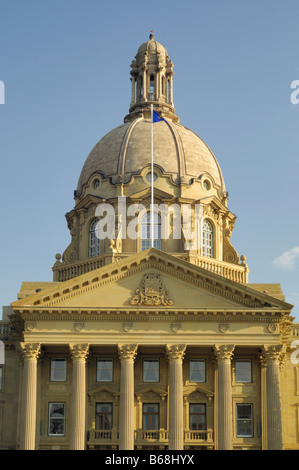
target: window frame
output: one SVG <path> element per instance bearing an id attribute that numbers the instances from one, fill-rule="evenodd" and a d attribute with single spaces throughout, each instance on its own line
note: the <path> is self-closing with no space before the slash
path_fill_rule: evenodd
<path id="1" fill-rule="evenodd" d="M 88 228 L 88 258 L 91 258 L 99 256 L 101 252 L 101 240 L 96 235 L 96 226 L 100 219 L 94 218 L 90 221 Z"/>
<path id="2" fill-rule="evenodd" d="M 235 374 L 234 372 L 235 378 L 235 383 L 241 384 L 252 383 L 253 381 L 253 376 L 252 361 L 251 359 L 247 359 L 243 358 L 245 359 L 235 359 Z M 237 380 L 237 364 L 243 362 L 243 363 L 247 362 L 250 363 L 250 380 Z"/>
<path id="3" fill-rule="evenodd" d="M 51 357 L 50 360 L 50 376 L 49 378 L 50 382 L 66 382 L 67 380 L 67 358 L 59 357 Z M 65 378 L 63 379 L 55 379 L 52 374 L 55 372 L 52 366 L 52 362 L 54 361 L 63 361 L 65 364 Z"/>
<path id="4" fill-rule="evenodd" d="M 202 256 L 204 256 L 210 258 L 214 258 L 214 251 L 215 253 L 214 244 L 214 226 L 210 219 L 206 218 L 205 218 L 202 223 Z M 204 225 L 207 222 L 210 226 L 211 230 L 205 230 Z M 210 242 L 208 245 L 207 240 L 207 236 L 209 236 L 210 234 Z"/>
<path id="5" fill-rule="evenodd" d="M 48 405 L 48 436 L 51 437 L 65 437 L 66 433 L 66 403 L 64 402 L 49 402 Z M 50 431 L 50 425 L 52 420 L 54 420 L 55 419 L 61 419 L 63 422 L 63 434 L 57 434 L 59 433 L 51 434 Z M 63 405 L 64 415 L 63 413 L 63 418 L 58 418 L 56 417 L 51 419 L 50 412 L 51 405 Z"/>
<path id="6" fill-rule="evenodd" d="M 206 383 L 206 360 L 203 358 L 189 358 L 188 367 L 188 377 L 189 383 Z M 194 362 L 202 362 L 204 365 L 204 380 L 198 381 L 191 380 L 191 363 Z"/>
<path id="7" fill-rule="evenodd" d="M 112 430 L 113 426 L 113 403 L 111 402 L 96 402 L 95 405 L 95 430 L 98 431 L 108 431 Z M 110 427 L 108 428 L 105 427 L 101 428 L 97 426 L 99 423 L 99 417 L 102 416 L 106 417 L 106 415 L 109 416 L 107 415 L 111 416 Z M 97 409 L 98 405 L 107 405 L 111 406 L 111 412 L 106 412 L 108 413 L 102 412 L 98 412 Z M 104 418 L 104 426 L 105 424 L 106 420 Z"/>
<path id="8" fill-rule="evenodd" d="M 151 247 L 151 212 L 152 211 L 148 210 L 141 216 L 139 224 L 140 251 L 145 251 Z M 162 250 L 162 222 L 160 214 L 154 211 L 154 248 Z M 146 237 L 142 236 L 146 233 Z M 156 236 L 157 233 L 157 238 Z"/>
<path id="9" fill-rule="evenodd" d="M 158 431 L 160 428 L 160 403 L 154 403 L 148 402 L 150 403 L 145 402 L 143 403 L 142 404 L 142 429 L 145 431 Z M 150 427 L 147 429 L 145 426 L 145 416 L 150 416 L 150 423 L 152 423 L 152 418 L 153 416 L 157 417 L 157 426 L 156 428 Z M 153 412 L 149 413 L 150 412 L 145 412 L 144 408 L 147 406 L 157 406 L 157 412 Z"/>
<path id="10" fill-rule="evenodd" d="M 99 383 L 110 383 L 114 382 L 114 359 L 111 357 L 97 357 L 96 362 L 96 382 Z M 100 361 L 107 362 L 111 362 L 112 365 L 111 370 L 111 380 L 100 380 L 98 377 L 98 372 L 99 374 L 98 368 L 98 364 Z"/>
<path id="11" fill-rule="evenodd" d="M 160 359 L 158 358 L 154 358 L 148 357 L 150 358 L 143 358 L 142 365 L 142 382 L 145 383 L 160 383 Z M 158 380 L 152 381 L 154 380 L 145 380 L 145 369 L 144 365 L 146 361 L 150 362 L 157 362 L 158 364 Z"/>
<path id="12" fill-rule="evenodd" d="M 254 425 L 253 408 L 253 404 L 251 403 L 236 403 L 236 437 L 239 438 L 253 438 L 254 436 Z M 241 421 L 247 421 L 251 423 L 251 434 L 240 434 L 238 431 L 238 422 Z M 238 418 L 238 407 L 240 406 L 249 406 L 251 411 L 250 413 L 251 417 L 249 418 Z"/>
<path id="13" fill-rule="evenodd" d="M 207 408 L 206 403 L 195 403 L 191 402 L 190 404 L 189 402 L 189 430 L 192 431 L 206 431 L 207 429 Z M 199 422 L 197 418 L 196 422 L 196 426 L 197 425 L 196 429 L 191 428 L 191 416 L 204 416 L 204 428 L 200 430 L 198 426 Z M 194 406 L 203 406 L 204 408 L 204 413 L 199 413 L 191 412 L 191 407 Z"/>

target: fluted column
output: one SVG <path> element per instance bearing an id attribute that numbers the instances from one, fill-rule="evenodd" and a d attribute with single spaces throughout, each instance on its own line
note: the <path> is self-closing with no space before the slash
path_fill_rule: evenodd
<path id="1" fill-rule="evenodd" d="M 264 346 L 263 351 L 266 362 L 267 371 L 266 374 L 267 400 L 267 450 L 282 450 L 282 428 L 281 405 L 280 369 L 280 361 L 282 350 L 282 345 L 272 345 L 268 346 Z"/>
<path id="2" fill-rule="evenodd" d="M 169 362 L 169 450 L 183 450 L 184 446 L 184 434 L 183 411 L 183 384 L 182 363 L 186 348 L 186 345 L 166 345 L 166 350 Z"/>
<path id="3" fill-rule="evenodd" d="M 231 366 L 231 360 L 235 346 L 233 345 L 215 345 L 214 349 L 218 362 L 218 450 L 232 450 L 233 446 L 233 429 L 232 406 L 232 389 Z"/>
<path id="4" fill-rule="evenodd" d="M 36 432 L 36 420 L 37 398 L 37 362 L 40 352 L 40 344 L 25 343 L 21 343 L 21 347 L 23 352 L 23 359 L 24 363 L 23 376 L 21 406 L 20 439 L 20 450 L 35 450 Z"/>
<path id="5" fill-rule="evenodd" d="M 134 450 L 134 362 L 137 352 L 137 344 L 131 345 L 118 345 L 119 356 L 121 363 L 120 388 L 120 398 L 119 421 L 119 450 Z"/>
<path id="6" fill-rule="evenodd" d="M 85 450 L 86 415 L 86 360 L 89 349 L 89 344 L 70 344 L 69 346 L 73 362 L 72 383 L 71 419 L 70 436 L 70 450 Z"/>

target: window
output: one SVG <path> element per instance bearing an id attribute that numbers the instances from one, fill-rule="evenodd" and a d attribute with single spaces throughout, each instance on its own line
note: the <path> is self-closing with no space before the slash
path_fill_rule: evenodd
<path id="1" fill-rule="evenodd" d="M 253 415 L 252 404 L 237 404 L 236 407 L 236 413 L 237 437 L 253 437 Z"/>
<path id="2" fill-rule="evenodd" d="M 2 383 L 3 373 L 3 369 L 0 365 L 0 392 L 2 389 Z"/>
<path id="3" fill-rule="evenodd" d="M 65 434 L 65 407 L 66 407 L 65 403 L 49 403 L 49 412 L 48 435 L 51 436 L 64 436 Z"/>
<path id="4" fill-rule="evenodd" d="M 235 363 L 235 381 L 239 383 L 239 382 L 244 383 L 252 382 L 252 378 L 251 361 L 249 360 L 237 360 Z"/>
<path id="5" fill-rule="evenodd" d="M 189 381 L 192 382 L 205 382 L 205 360 L 201 360 L 198 359 L 194 360 L 190 360 L 189 363 Z"/>
<path id="6" fill-rule="evenodd" d="M 154 100 L 155 88 L 155 79 L 154 75 L 151 75 L 150 78 L 150 89 L 149 98 L 150 100 Z"/>
<path id="7" fill-rule="evenodd" d="M 98 359 L 97 362 L 97 381 L 100 382 L 112 382 L 113 380 L 113 359 Z"/>
<path id="8" fill-rule="evenodd" d="M 192 430 L 206 430 L 206 405 L 204 404 L 189 404 L 189 429 Z"/>
<path id="9" fill-rule="evenodd" d="M 99 430 L 111 430 L 112 428 L 112 416 L 113 405 L 110 403 L 97 403 L 96 406 L 96 429 Z"/>
<path id="10" fill-rule="evenodd" d="M 143 216 L 141 220 L 141 251 L 147 250 L 147 249 L 151 248 L 151 211 L 147 211 Z M 154 212 L 153 217 L 153 223 L 154 247 L 160 250 L 162 245 L 161 238 L 161 219 L 160 215 Z"/>
<path id="11" fill-rule="evenodd" d="M 159 382 L 159 359 L 144 359 L 143 364 L 143 382 Z"/>
<path id="12" fill-rule="evenodd" d="M 93 219 L 89 227 L 89 239 L 88 256 L 91 257 L 98 256 L 100 253 L 100 237 L 99 230 L 97 227 L 98 219 Z"/>
<path id="13" fill-rule="evenodd" d="M 51 361 L 50 376 L 50 380 L 53 381 L 66 381 L 67 364 L 67 360 L 65 359 L 53 359 L 52 357 Z"/>
<path id="14" fill-rule="evenodd" d="M 203 256 L 212 257 L 213 257 L 213 227 L 210 221 L 206 219 L 203 222 L 203 241 L 202 246 Z"/>
<path id="15" fill-rule="evenodd" d="M 145 403 L 143 405 L 143 430 L 158 430 L 159 428 L 159 404 L 155 404 Z"/>

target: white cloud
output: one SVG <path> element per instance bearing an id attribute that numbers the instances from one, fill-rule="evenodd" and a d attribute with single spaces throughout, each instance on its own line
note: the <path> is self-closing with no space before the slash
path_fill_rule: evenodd
<path id="1" fill-rule="evenodd" d="M 299 246 L 297 246 L 288 251 L 285 252 L 274 260 L 273 264 L 279 268 L 290 271 L 294 270 L 296 265 L 296 261 L 299 260 Z"/>

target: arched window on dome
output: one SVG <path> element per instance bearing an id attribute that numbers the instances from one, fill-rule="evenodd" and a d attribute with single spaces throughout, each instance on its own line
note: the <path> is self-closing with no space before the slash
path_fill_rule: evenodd
<path id="1" fill-rule="evenodd" d="M 203 222 L 203 231 L 202 248 L 202 252 L 203 256 L 209 257 L 213 257 L 214 248 L 213 243 L 213 226 L 211 222 L 209 220 L 205 219 Z"/>
<path id="2" fill-rule="evenodd" d="M 147 250 L 147 249 L 151 248 L 151 212 L 149 211 L 142 216 L 140 226 L 140 243 L 141 251 Z M 162 245 L 161 234 L 161 219 L 160 215 L 154 212 L 153 218 L 154 224 L 153 223 L 154 244 L 154 248 L 161 249 Z"/>
<path id="3" fill-rule="evenodd" d="M 150 100 L 154 100 L 155 94 L 155 79 L 154 75 L 150 75 L 150 81 L 149 94 L 149 98 Z"/>
<path id="4" fill-rule="evenodd" d="M 89 229 L 89 235 L 88 256 L 90 257 L 94 257 L 99 255 L 100 253 L 100 243 L 99 230 L 97 227 L 98 219 L 93 219 L 90 224 Z"/>

